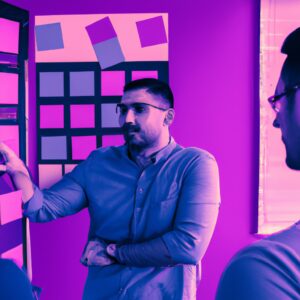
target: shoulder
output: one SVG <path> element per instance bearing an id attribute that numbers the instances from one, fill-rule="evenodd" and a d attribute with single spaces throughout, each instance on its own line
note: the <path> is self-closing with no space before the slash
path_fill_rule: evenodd
<path id="1" fill-rule="evenodd" d="M 288 294 L 295 294 L 299 293 L 299 282 L 300 276 L 298 268 L 300 261 L 291 248 L 279 242 L 263 239 L 239 251 L 231 260 L 223 273 L 219 284 L 217 300 L 230 298 L 231 299 L 280 299 Z M 280 298 L 272 298 L 275 296 Z"/>

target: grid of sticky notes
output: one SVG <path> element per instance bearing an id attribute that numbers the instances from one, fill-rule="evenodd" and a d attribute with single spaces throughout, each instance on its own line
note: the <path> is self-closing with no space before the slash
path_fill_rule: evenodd
<path id="1" fill-rule="evenodd" d="M 12 259 L 21 267 L 23 264 L 23 240 L 22 217 L 22 191 L 15 191 L 0 195 L 0 257 L 3 258 Z"/>
<path id="2" fill-rule="evenodd" d="M 124 85 L 132 80 L 144 78 L 156 78 L 168 82 L 168 62 L 158 61 L 160 62 L 131 62 L 123 63 L 103 71 L 97 62 L 85 63 L 37 63 L 37 109 L 39 182 L 40 188 L 48 188 L 56 182 L 65 174 L 71 171 L 78 163 L 87 158 L 90 153 L 98 147 L 117 146 L 123 145 L 124 141 L 116 110 L 116 104 L 121 101 Z"/>
<path id="3" fill-rule="evenodd" d="M 87 26 L 86 29 L 95 52 L 98 61 L 102 69 L 106 69 L 107 68 L 125 61 L 125 58 L 122 50 L 120 44 L 118 37 L 111 21 L 109 17 L 104 18 L 99 20 Z"/>

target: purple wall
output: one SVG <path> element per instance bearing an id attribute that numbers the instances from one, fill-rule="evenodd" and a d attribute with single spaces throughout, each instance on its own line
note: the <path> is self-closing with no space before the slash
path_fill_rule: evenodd
<path id="1" fill-rule="evenodd" d="M 177 142 L 185 146 L 197 146 L 208 150 L 216 156 L 220 169 L 222 204 L 218 222 L 213 239 L 203 262 L 203 279 L 199 288 L 198 299 L 213 300 L 220 275 L 230 257 L 239 249 L 255 239 L 250 233 L 254 231 L 258 178 L 258 150 L 259 120 L 258 109 L 259 11 L 259 0 L 203 1 L 168 1 L 154 0 L 150 1 L 128 0 L 95 1 L 89 0 L 82 1 L 14 0 L 6 1 L 29 10 L 31 18 L 29 76 L 30 80 L 29 94 L 30 98 L 30 166 L 32 173 L 36 177 L 35 152 L 35 75 L 33 35 L 33 19 L 35 15 L 97 13 L 164 12 L 169 12 L 170 42 L 170 82 L 176 98 L 176 121 L 173 127 L 173 134 Z M 85 242 L 88 225 L 86 211 L 81 214 L 46 224 L 31 224 L 34 283 L 43 287 L 42 300 L 80 299 L 83 287 L 86 271 L 78 262 Z"/>

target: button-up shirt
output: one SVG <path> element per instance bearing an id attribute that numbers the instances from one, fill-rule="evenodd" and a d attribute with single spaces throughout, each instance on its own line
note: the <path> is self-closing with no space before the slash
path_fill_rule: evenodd
<path id="1" fill-rule="evenodd" d="M 122 299 L 189 300 L 196 299 L 196 288 L 200 275 L 200 262 L 211 239 L 217 218 L 220 201 L 218 168 L 215 160 L 211 154 L 198 148 L 184 148 L 172 141 L 153 157 L 147 167 L 141 168 L 128 157 L 128 146 L 100 148 L 92 152 L 89 157 L 52 187 L 41 191 L 36 187 L 33 197 L 24 205 L 24 214 L 32 221 L 43 222 L 73 214 L 87 207 L 90 215 L 89 239 L 99 238 L 108 243 L 118 244 L 118 263 L 102 267 L 90 267 L 84 291 L 83 299 Z"/>

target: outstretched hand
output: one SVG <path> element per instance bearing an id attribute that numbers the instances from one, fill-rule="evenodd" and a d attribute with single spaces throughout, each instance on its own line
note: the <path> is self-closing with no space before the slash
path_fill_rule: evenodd
<path id="1" fill-rule="evenodd" d="M 7 146 L 7 145 L 0 141 L 0 152 L 3 158 L 0 164 L 0 172 L 5 172 L 10 175 L 16 189 L 18 190 L 22 190 L 22 196 L 24 203 L 31 198 L 34 192 L 33 185 L 28 171 L 25 165 L 21 159 L 16 155 L 12 149 Z"/>

